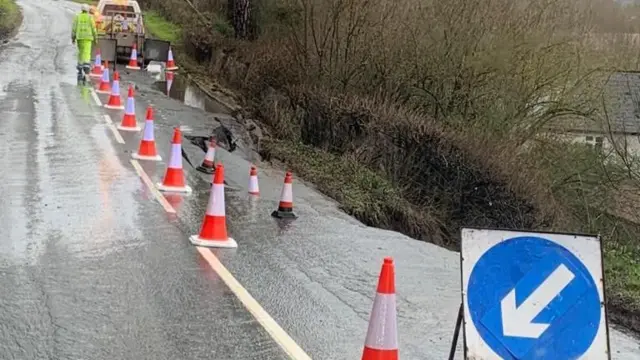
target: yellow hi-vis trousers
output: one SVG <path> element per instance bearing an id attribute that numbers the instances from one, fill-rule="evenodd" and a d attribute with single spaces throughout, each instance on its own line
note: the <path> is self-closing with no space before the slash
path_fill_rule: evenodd
<path id="1" fill-rule="evenodd" d="M 90 64 L 91 60 L 92 40 L 82 39 L 84 40 L 77 40 L 78 54 L 78 64 Z"/>

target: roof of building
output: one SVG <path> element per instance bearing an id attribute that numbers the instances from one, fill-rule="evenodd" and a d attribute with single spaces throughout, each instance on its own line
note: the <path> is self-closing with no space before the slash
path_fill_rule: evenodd
<path id="1" fill-rule="evenodd" d="M 609 77 L 606 83 L 604 96 L 607 104 L 607 109 L 608 121 L 599 121 L 582 118 L 572 118 L 566 117 L 553 122 L 549 127 L 555 130 L 561 129 L 567 132 L 605 133 L 632 134 L 640 134 L 640 72 L 615 72 Z"/>

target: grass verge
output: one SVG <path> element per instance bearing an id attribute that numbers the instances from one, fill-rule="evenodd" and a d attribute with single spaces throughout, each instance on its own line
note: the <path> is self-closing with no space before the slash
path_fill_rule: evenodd
<path id="1" fill-rule="evenodd" d="M 22 15 L 20 9 L 14 0 L 0 0 L 0 39 L 4 39 L 12 35 L 14 31 L 18 28 L 21 23 L 22 19 Z"/>
<path id="2" fill-rule="evenodd" d="M 261 143 L 260 154 L 265 161 L 277 160 L 282 162 L 302 178 L 313 182 L 319 191 L 337 201 L 343 211 L 368 225 L 393 230 L 405 230 L 406 226 L 398 221 L 424 226 L 421 222 L 433 221 L 423 209 L 417 209 L 402 197 L 401 190 L 383 176 L 371 170 L 354 160 L 346 157 L 338 156 L 298 142 L 272 139 L 266 139 Z"/>
<path id="3" fill-rule="evenodd" d="M 143 13 L 146 30 L 154 37 L 158 39 L 168 41 L 177 46 L 181 43 L 182 37 L 182 31 L 179 26 L 168 21 L 157 12 L 152 10 L 150 10 Z"/>

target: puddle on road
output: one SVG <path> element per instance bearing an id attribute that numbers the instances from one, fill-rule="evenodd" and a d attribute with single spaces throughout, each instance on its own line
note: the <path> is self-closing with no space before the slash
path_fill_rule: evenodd
<path id="1" fill-rule="evenodd" d="M 178 100 L 189 106 L 200 109 L 213 114 L 229 114 L 228 108 L 210 97 L 195 84 L 189 81 L 185 76 L 181 76 L 174 73 L 173 80 L 170 75 L 166 81 L 155 81 L 154 87 L 170 97 Z M 189 135 L 185 134 L 184 137 L 199 148 L 206 154 L 207 149 L 206 143 L 212 135 L 216 139 L 218 146 L 222 145 L 228 151 L 232 152 L 236 150 L 236 143 L 238 139 L 222 122 L 219 127 L 215 127 L 212 133 L 203 136 L 199 136 L 194 134 Z M 183 156 L 187 155 L 183 153 Z"/>
<path id="2" fill-rule="evenodd" d="M 155 87 L 169 96 L 174 99 L 180 100 L 185 104 L 192 107 L 204 110 L 211 113 L 215 113 L 228 114 L 229 112 L 225 106 L 212 99 L 196 85 L 189 81 L 186 77 L 175 74 L 172 80 L 168 79 L 168 81 L 159 81 L 155 83 Z"/>

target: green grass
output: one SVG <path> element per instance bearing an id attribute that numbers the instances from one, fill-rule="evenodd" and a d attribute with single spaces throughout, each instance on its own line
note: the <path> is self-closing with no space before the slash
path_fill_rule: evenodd
<path id="1" fill-rule="evenodd" d="M 167 20 L 155 11 L 151 10 L 143 12 L 145 26 L 147 31 L 151 36 L 160 40 L 168 41 L 174 44 L 180 43 L 182 39 L 181 28 L 180 26 Z"/>
<path id="2" fill-rule="evenodd" d="M 403 198 L 399 189 L 383 176 L 369 169 L 352 159 L 335 155 L 297 142 L 271 139 L 264 139 L 260 147 L 260 155 L 267 160 L 276 159 L 284 163 L 297 176 L 313 183 L 319 191 L 337 201 L 343 211 L 370 226 L 399 231 L 414 237 L 420 238 L 426 235 L 420 231 L 436 226 L 426 209 L 418 209 Z"/>
<path id="3" fill-rule="evenodd" d="M 97 5 L 98 1 L 92 0 L 71 0 L 74 2 L 82 4 L 95 5 Z"/>
<path id="4" fill-rule="evenodd" d="M 22 15 L 20 9 L 17 5 L 14 0 L 0 0 L 0 38 L 4 38 L 10 35 L 13 31 L 17 29 L 20 24 L 22 20 Z"/>

